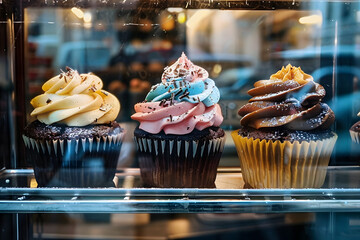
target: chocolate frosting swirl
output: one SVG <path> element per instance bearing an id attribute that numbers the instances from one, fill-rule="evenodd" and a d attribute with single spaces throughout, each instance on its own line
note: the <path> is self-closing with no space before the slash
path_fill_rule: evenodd
<path id="1" fill-rule="evenodd" d="M 325 89 L 319 84 L 314 82 L 311 76 L 302 72 L 300 68 L 296 68 L 289 65 L 277 73 L 271 76 L 269 80 L 260 80 L 254 84 L 254 88 L 247 92 L 252 97 L 247 104 L 240 108 L 238 114 L 243 117 L 241 120 L 241 126 L 251 127 L 256 129 L 267 128 L 282 128 L 290 130 L 296 130 L 307 131 L 316 129 L 321 130 L 329 129 L 335 118 L 334 114 L 327 104 L 320 102 L 325 95 Z M 282 75 L 285 79 L 280 79 Z"/>

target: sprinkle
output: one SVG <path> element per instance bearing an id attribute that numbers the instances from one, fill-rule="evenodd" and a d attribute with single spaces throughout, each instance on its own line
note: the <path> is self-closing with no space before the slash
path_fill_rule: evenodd
<path id="1" fill-rule="evenodd" d="M 182 93 L 182 89 L 180 89 L 175 95 L 174 97 L 176 97 Z"/>
<path id="2" fill-rule="evenodd" d="M 98 91 L 97 90 L 95 86 L 95 84 L 91 86 L 90 90 L 92 90 L 94 92 Z"/>
<path id="3" fill-rule="evenodd" d="M 159 106 L 161 106 L 167 101 L 164 99 L 162 99 L 159 104 Z"/>
<path id="4" fill-rule="evenodd" d="M 59 75 L 59 79 L 60 79 L 64 76 L 63 75 L 61 72 Z"/>
<path id="5" fill-rule="evenodd" d="M 198 95 L 197 98 L 198 102 L 200 102 L 200 99 Z"/>
<path id="6" fill-rule="evenodd" d="M 97 117 L 94 122 L 97 122 L 98 121 Z"/>
<path id="7" fill-rule="evenodd" d="M 48 105 L 52 100 L 48 98 L 46 102 Z"/>
<path id="8" fill-rule="evenodd" d="M 172 119 L 172 115 L 170 115 L 170 119 L 171 123 L 173 120 Z"/>
<path id="9" fill-rule="evenodd" d="M 189 92 L 186 90 L 184 94 L 179 97 L 179 99 L 182 99 L 186 97 L 187 98 L 189 98 L 188 94 L 189 96 Z"/>
<path id="10" fill-rule="evenodd" d="M 171 105 L 173 105 L 174 93 L 171 93 L 170 104 Z"/>
<path id="11" fill-rule="evenodd" d="M 108 93 L 106 91 L 102 90 L 101 92 L 105 95 L 108 96 Z"/>
<path id="12" fill-rule="evenodd" d="M 191 128 L 188 126 L 187 129 L 188 130 Z"/>
<path id="13" fill-rule="evenodd" d="M 67 83 L 67 78 L 65 76 L 64 79 L 65 83 Z"/>
<path id="14" fill-rule="evenodd" d="M 104 111 L 105 113 L 106 109 L 107 108 L 104 108 L 103 104 L 102 104 L 99 109 L 100 111 Z"/>

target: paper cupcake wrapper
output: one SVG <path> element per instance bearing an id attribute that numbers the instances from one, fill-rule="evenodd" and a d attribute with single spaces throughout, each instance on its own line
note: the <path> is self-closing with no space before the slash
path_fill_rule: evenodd
<path id="1" fill-rule="evenodd" d="M 253 188 L 318 188 L 322 186 L 326 176 L 327 168 L 337 137 L 335 133 L 333 137 L 323 140 L 306 142 L 306 141 L 299 142 L 295 141 L 292 143 L 288 141 L 283 142 L 279 141 L 263 140 L 244 137 L 238 135 L 238 130 L 232 132 L 232 137 L 234 141 L 240 161 L 244 181 Z"/>
<path id="2" fill-rule="evenodd" d="M 169 146 L 170 154 L 176 153 L 178 157 L 180 156 L 181 146 L 185 144 L 185 157 L 191 157 L 190 154 L 192 154 L 192 157 L 195 157 L 196 153 L 200 152 L 200 156 L 202 157 L 206 148 L 207 154 L 210 154 L 210 152 L 218 152 L 218 151 L 222 152 L 224 147 L 225 141 L 224 137 L 211 140 L 206 142 L 196 141 L 186 141 L 164 140 L 158 140 L 143 138 L 134 137 L 135 143 L 136 141 L 137 151 L 144 152 L 155 153 L 155 155 L 164 154 L 165 152 L 165 146 Z M 192 153 L 189 152 L 190 144 L 192 147 Z"/>
<path id="3" fill-rule="evenodd" d="M 74 140 L 37 140 L 23 135 L 26 153 L 25 156 L 33 164 L 35 177 L 40 187 L 115 187 L 112 181 L 115 174 L 118 159 L 124 135 L 124 132 L 119 134 L 95 139 L 91 138 Z"/>
<path id="4" fill-rule="evenodd" d="M 46 154 L 50 154 L 54 153 L 55 155 L 59 155 L 63 156 L 67 149 L 74 149 L 74 153 L 76 154 L 82 150 L 84 152 L 88 151 L 93 152 L 106 151 L 106 149 L 115 146 L 121 145 L 123 137 L 124 137 L 124 133 L 120 133 L 115 135 L 111 136 L 91 138 L 85 138 L 69 140 L 38 140 L 28 137 L 24 135 L 22 136 L 25 144 L 25 147 L 30 149 L 35 150 L 40 153 Z"/>
<path id="5" fill-rule="evenodd" d="M 349 130 L 352 141 L 356 143 L 360 143 L 360 133 L 350 130 Z"/>
<path id="6" fill-rule="evenodd" d="M 205 141 L 201 140 L 197 141 L 175 140 L 160 140 L 136 137 L 135 135 L 135 140 L 138 150 L 139 163 L 143 182 L 146 187 L 153 187 L 188 188 L 196 187 L 211 188 L 216 187 L 214 183 L 216 178 L 217 169 L 224 146 L 225 141 L 225 137 Z"/>

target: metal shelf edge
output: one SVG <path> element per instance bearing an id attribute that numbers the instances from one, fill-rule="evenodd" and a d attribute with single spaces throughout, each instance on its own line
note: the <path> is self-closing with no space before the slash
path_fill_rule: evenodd
<path id="1" fill-rule="evenodd" d="M 105 200 L 101 201 L 91 200 L 76 201 L 70 200 L 65 201 L 61 200 L 51 201 L 34 201 L 28 200 L 22 201 L 0 200 L 0 212 L 5 213 L 98 213 L 277 213 L 300 212 L 360 212 L 360 200 L 318 200 L 314 201 L 308 200 L 293 200 L 271 201 L 243 200 L 234 200 L 218 201 L 204 200 L 200 201 L 194 200 Z"/>

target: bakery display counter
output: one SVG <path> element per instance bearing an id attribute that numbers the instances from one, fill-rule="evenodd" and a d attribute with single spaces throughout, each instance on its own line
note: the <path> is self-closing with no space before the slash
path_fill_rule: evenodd
<path id="1" fill-rule="evenodd" d="M 115 188 L 37 188 L 32 170 L 2 170 L 0 177 L 0 212 L 5 213 L 117 213 L 277 213 L 300 212 L 360 212 L 360 181 L 358 177 L 360 173 L 360 167 L 328 167 L 326 180 L 322 188 L 318 189 L 245 189 L 239 168 L 219 168 L 216 183 L 217 189 L 175 189 L 143 188 L 140 176 L 139 169 L 120 169 L 114 178 Z"/>

